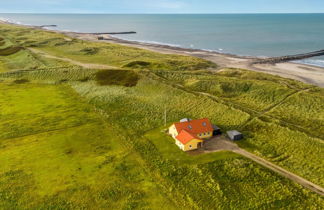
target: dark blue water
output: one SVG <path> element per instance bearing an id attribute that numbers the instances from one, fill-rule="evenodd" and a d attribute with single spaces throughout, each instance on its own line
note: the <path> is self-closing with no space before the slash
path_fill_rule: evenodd
<path id="1" fill-rule="evenodd" d="M 58 25 L 58 30 L 65 30 L 81 32 L 103 32 L 136 31 L 138 34 L 128 35 L 119 35 L 118 37 L 124 39 L 173 45 L 188 48 L 206 49 L 241 55 L 264 56 L 277 56 L 307 52 L 324 49 L 324 14 L 245 14 L 185 15 L 82 15 L 75 14 L 71 15 L 63 14 L 0 14 L 1 18 L 25 24 L 37 25 L 54 24 Z M 319 57 L 301 61 L 312 64 L 324 66 L 324 57 Z"/>

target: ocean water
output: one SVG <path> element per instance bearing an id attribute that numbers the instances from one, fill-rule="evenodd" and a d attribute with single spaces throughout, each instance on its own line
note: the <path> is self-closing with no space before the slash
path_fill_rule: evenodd
<path id="1" fill-rule="evenodd" d="M 58 24 L 57 30 L 73 31 L 78 32 L 109 32 L 136 31 L 138 34 L 122 35 L 118 35 L 118 38 L 130 40 L 163 44 L 172 45 L 187 48 L 203 49 L 239 55 L 262 56 L 277 56 L 308 52 L 324 49 L 324 14 L 220 14 L 200 15 L 196 14 L 190 15 L 134 15 L 62 14 L 0 14 L 0 19 L 22 24 L 37 25 Z M 324 66 L 324 56 L 299 61 L 297 62 L 307 63 L 313 65 Z"/>

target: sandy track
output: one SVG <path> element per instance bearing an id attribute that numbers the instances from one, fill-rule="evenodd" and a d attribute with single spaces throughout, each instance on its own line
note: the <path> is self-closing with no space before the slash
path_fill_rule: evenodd
<path id="1" fill-rule="evenodd" d="M 248 158 L 269 169 L 293 181 L 294 182 L 298 183 L 308 189 L 322 196 L 324 196 L 324 188 L 309 181 L 299 176 L 280 167 L 266 160 L 238 147 L 238 145 L 233 142 L 228 140 L 223 136 L 219 137 L 216 137 L 210 140 L 206 141 L 206 142 L 203 149 L 195 151 L 189 152 L 189 154 L 194 155 L 199 155 L 205 153 L 210 153 L 222 151 L 230 151 L 241 155 Z"/>
<path id="2" fill-rule="evenodd" d="M 116 69 L 117 67 L 101 64 L 84 63 L 71 59 L 64 57 L 60 57 L 52 55 L 46 52 L 42 51 L 38 49 L 32 48 L 27 48 L 34 53 L 47 58 L 55 59 L 71 63 L 72 64 L 80 66 L 84 68 L 93 69 Z"/>
<path id="3" fill-rule="evenodd" d="M 293 181 L 298 183 L 308 189 L 322 196 L 324 196 L 324 188 L 321 187 L 299 176 L 280 167 L 270 162 L 242 149 L 232 151 L 234 152 L 241 155 L 246 157 L 275 172 Z"/>

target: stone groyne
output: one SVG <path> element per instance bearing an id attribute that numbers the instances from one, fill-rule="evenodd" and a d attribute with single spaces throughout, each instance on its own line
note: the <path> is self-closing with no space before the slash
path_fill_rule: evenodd
<path id="1" fill-rule="evenodd" d="M 296 60 L 300 60 L 309 58 L 319 56 L 324 56 L 324 50 L 318 50 L 320 51 L 316 51 L 307 53 L 292 55 L 276 57 L 266 58 L 262 59 L 258 59 L 253 62 L 253 64 L 273 64 L 285 62 Z"/>

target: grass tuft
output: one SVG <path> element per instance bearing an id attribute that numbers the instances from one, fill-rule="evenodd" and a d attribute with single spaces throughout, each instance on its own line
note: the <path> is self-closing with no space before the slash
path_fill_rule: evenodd
<path id="1" fill-rule="evenodd" d="M 30 82 L 28 79 L 19 79 L 12 81 L 16 84 L 24 84 Z"/>

